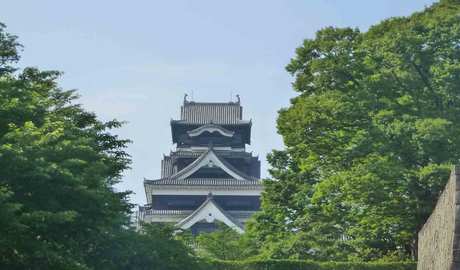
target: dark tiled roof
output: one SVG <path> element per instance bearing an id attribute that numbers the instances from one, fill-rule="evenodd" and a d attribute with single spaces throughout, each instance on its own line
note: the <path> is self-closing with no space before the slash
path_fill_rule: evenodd
<path id="1" fill-rule="evenodd" d="M 224 150 L 214 150 L 214 151 L 219 157 L 228 158 L 257 158 L 255 157 L 254 155 L 253 157 L 251 152 L 240 151 Z M 197 158 L 207 151 L 207 149 L 205 150 L 196 150 L 192 151 L 180 150 L 175 151 L 170 153 L 171 158 L 177 158 L 175 157 L 183 158 L 181 157 L 188 158 Z"/>
<path id="2" fill-rule="evenodd" d="M 214 200 L 212 195 L 211 194 L 201 206 L 196 209 L 193 213 L 183 220 L 176 224 L 176 226 L 181 226 L 186 223 L 190 220 L 195 216 L 199 214 L 204 207 L 208 204 L 213 204 L 221 213 L 223 215 L 232 223 L 236 226 L 243 230 L 244 228 L 243 224 L 242 224 L 235 218 L 228 213 Z"/>
<path id="3" fill-rule="evenodd" d="M 262 185 L 260 181 L 256 179 L 248 180 L 239 180 L 231 178 L 192 178 L 182 179 L 164 178 L 157 180 L 144 180 L 144 184 L 149 185 L 163 185 L 186 186 L 260 186 Z"/>
<path id="4" fill-rule="evenodd" d="M 171 175 L 171 178 L 182 178 L 183 175 L 188 173 L 196 169 L 199 165 L 208 155 L 212 155 L 216 157 L 225 167 L 243 179 L 253 179 L 253 177 L 249 176 L 243 172 L 238 170 L 232 165 L 224 159 L 218 156 L 215 152 L 211 146 L 210 148 L 194 161 L 180 171 L 175 173 L 176 174 Z"/>
<path id="5" fill-rule="evenodd" d="M 143 216 L 155 215 L 172 216 L 179 216 L 183 218 L 184 218 L 190 215 L 195 211 L 193 210 L 161 210 L 151 209 L 148 207 L 139 206 L 139 210 Z M 240 218 L 246 219 L 252 216 L 256 211 L 239 211 L 227 210 L 226 212 L 235 218 Z"/>
<path id="6" fill-rule="evenodd" d="M 252 126 L 252 120 L 239 120 L 238 122 L 232 123 L 219 123 L 211 122 L 214 124 L 222 126 L 227 128 L 236 127 L 243 127 L 247 128 Z M 191 126 L 191 128 L 196 128 L 202 125 L 210 123 L 202 123 L 190 122 L 186 120 L 171 120 L 170 122 L 172 127 L 177 126 Z"/>
<path id="7" fill-rule="evenodd" d="M 171 152 L 169 156 L 165 155 L 161 163 L 161 177 L 166 178 L 171 176 L 176 173 L 173 165 L 175 161 L 179 158 L 189 158 L 196 159 L 203 155 L 207 150 L 199 150 L 189 151 L 180 150 Z M 248 152 L 242 151 L 238 151 L 224 150 L 218 151 L 214 151 L 220 158 L 236 158 L 240 159 L 242 158 L 258 159 L 258 157 L 251 155 L 253 154 Z"/>
<path id="8" fill-rule="evenodd" d="M 237 124 L 241 123 L 242 119 L 242 108 L 238 102 L 220 103 L 214 103 L 192 102 L 186 101 L 181 109 L 181 120 L 188 123 L 203 124 L 213 123 L 216 124 Z"/>

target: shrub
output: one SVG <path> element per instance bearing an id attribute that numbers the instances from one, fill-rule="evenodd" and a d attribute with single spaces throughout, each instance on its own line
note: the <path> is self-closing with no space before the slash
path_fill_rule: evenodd
<path id="1" fill-rule="evenodd" d="M 210 261 L 207 261 L 204 266 L 204 270 L 212 270 L 216 269 L 223 270 L 416 270 L 416 262 L 335 262 L 320 262 L 297 260 L 259 260 L 237 261 L 225 261 L 214 260 Z"/>

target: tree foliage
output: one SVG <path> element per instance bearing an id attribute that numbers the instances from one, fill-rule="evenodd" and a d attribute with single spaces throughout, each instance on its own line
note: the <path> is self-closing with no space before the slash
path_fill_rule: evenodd
<path id="1" fill-rule="evenodd" d="M 98 120 L 95 114 L 84 110 L 81 106 L 75 103 L 77 97 L 74 91 L 63 90 L 56 84 L 60 73 L 53 71 L 41 71 L 35 68 L 27 68 L 21 71 L 15 68 L 21 48 L 15 36 L 7 33 L 4 25 L 0 23 L 0 269 L 183 269 L 193 266 L 194 261 L 189 255 L 189 251 L 180 243 L 172 239 L 172 232 L 147 227 L 141 235 L 130 228 L 131 207 L 127 197 L 130 192 L 116 192 L 112 186 L 118 182 L 123 171 L 128 168 L 130 160 L 125 148 L 129 140 L 119 138 L 110 131 L 123 123 L 116 120 L 105 122 Z"/>
<path id="2" fill-rule="evenodd" d="M 121 230 L 101 241 L 99 247 L 94 253 L 91 263 L 95 269 L 102 270 L 122 269 L 125 270 L 164 270 L 201 269 L 200 262 L 192 256 L 192 250 L 175 237 L 173 228 L 171 227 L 159 224 L 144 224 L 142 228 L 142 234 L 132 230 Z"/>
<path id="3" fill-rule="evenodd" d="M 322 262 L 303 260 L 280 260 L 266 259 L 262 260 L 258 259 L 259 260 L 228 261 L 210 260 L 204 269 L 214 270 L 214 269 L 237 270 L 293 270 L 291 269 L 300 270 L 415 270 L 417 267 L 416 263 L 412 262 Z"/>
<path id="4" fill-rule="evenodd" d="M 254 239 L 254 244 L 267 256 L 275 258 L 303 258 L 345 260 L 366 260 L 416 258 L 417 233 L 431 212 L 438 196 L 448 178 L 449 170 L 460 158 L 460 51 L 460 2 L 455 0 L 441 2 L 409 17 L 387 19 L 363 33 L 357 29 L 329 27 L 319 31 L 314 39 L 306 39 L 286 69 L 295 77 L 293 87 L 299 94 L 288 108 L 280 110 L 277 127 L 284 140 L 285 150 L 273 151 L 269 156 L 273 180 L 267 180 L 262 204 L 263 210 L 249 226 L 249 232 Z"/>
<path id="5" fill-rule="evenodd" d="M 204 258 L 222 260 L 236 260 L 245 259 L 252 255 L 248 253 L 248 249 L 247 240 L 233 229 L 222 223 L 219 223 L 216 231 L 200 234 L 194 238 L 197 248 L 197 255 Z"/>

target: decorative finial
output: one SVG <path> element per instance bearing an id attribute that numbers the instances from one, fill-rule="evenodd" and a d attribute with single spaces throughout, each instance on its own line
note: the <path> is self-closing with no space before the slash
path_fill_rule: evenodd
<path id="1" fill-rule="evenodd" d="M 212 198 L 213 196 L 212 192 L 209 192 L 207 196 L 207 198 Z"/>
<path id="2" fill-rule="evenodd" d="M 239 104 L 241 100 L 240 99 L 240 95 L 238 94 L 236 95 L 237 101 L 238 105 Z"/>
<path id="3" fill-rule="evenodd" d="M 187 100 L 188 94 L 184 94 L 184 104 L 188 102 Z"/>

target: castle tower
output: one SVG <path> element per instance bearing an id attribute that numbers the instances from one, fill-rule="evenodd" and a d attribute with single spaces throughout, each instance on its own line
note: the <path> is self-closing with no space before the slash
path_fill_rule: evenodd
<path id="1" fill-rule="evenodd" d="M 237 102 L 219 103 L 207 103 L 188 101 L 185 96 L 181 112 L 180 120 L 171 120 L 172 141 L 176 146 L 176 150 L 165 156 L 162 162 L 161 178 L 156 180 L 144 179 L 144 184 L 148 205 L 139 208 L 139 220 L 143 222 L 152 222 L 171 223 L 181 229 L 190 229 L 194 234 L 216 230 L 216 221 L 222 222 L 242 234 L 245 222 L 260 206 L 259 196 L 262 191 L 262 186 L 260 182 L 260 163 L 259 159 L 246 151 L 246 144 L 250 144 L 252 121 L 243 120 L 243 112 L 239 98 Z"/>

